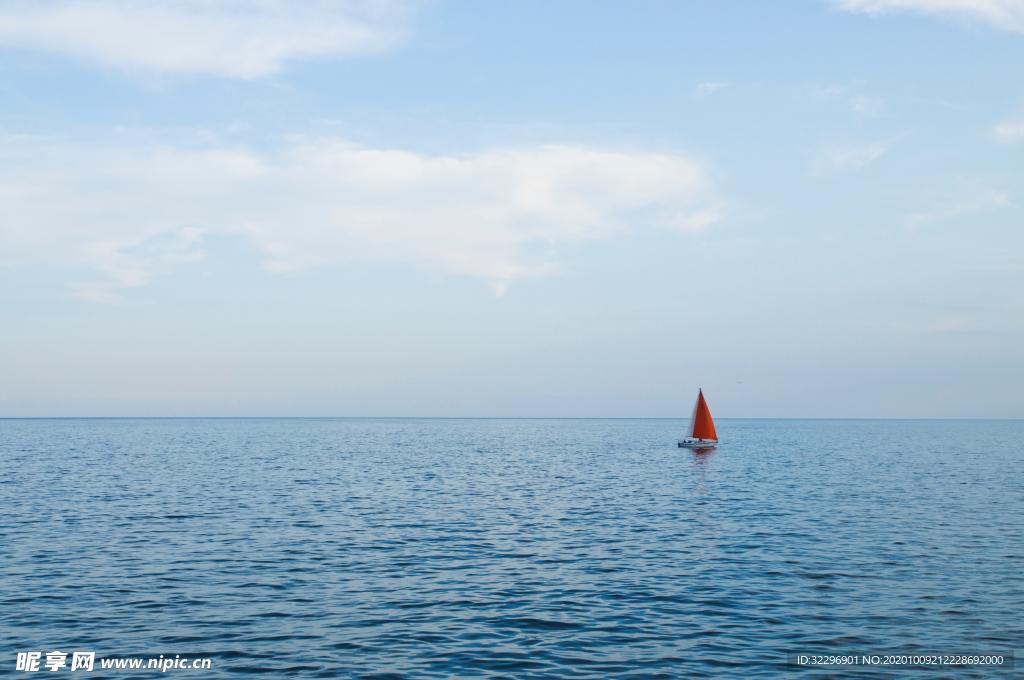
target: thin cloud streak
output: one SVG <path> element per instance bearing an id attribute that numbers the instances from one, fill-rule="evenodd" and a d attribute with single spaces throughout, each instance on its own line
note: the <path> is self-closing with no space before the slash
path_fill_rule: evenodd
<path id="1" fill-rule="evenodd" d="M 695 96 L 698 98 L 705 98 L 714 94 L 728 87 L 728 83 L 716 81 L 700 82 L 695 89 Z"/>
<path id="2" fill-rule="evenodd" d="M 1002 191 L 989 187 L 979 187 L 957 201 L 946 203 L 931 209 L 915 212 L 908 216 L 907 221 L 911 226 L 919 226 L 949 221 L 1011 205 L 1010 197 Z"/>
<path id="3" fill-rule="evenodd" d="M 984 23 L 997 29 L 1024 34 L 1024 3 L 1019 0 L 839 0 L 836 5 L 839 9 L 850 12 L 878 15 L 905 12 L 956 18 L 962 18 Z"/>
<path id="4" fill-rule="evenodd" d="M 824 153 L 824 161 L 826 166 L 834 170 L 861 170 L 872 164 L 887 154 L 893 143 L 893 140 L 878 140 L 864 144 L 829 148 Z"/>
<path id="5" fill-rule="evenodd" d="M 819 100 L 839 100 L 845 102 L 851 111 L 859 116 L 870 118 L 878 117 L 883 112 L 884 102 L 881 97 L 851 92 L 850 88 L 838 85 L 829 85 L 812 90 L 812 96 Z"/>

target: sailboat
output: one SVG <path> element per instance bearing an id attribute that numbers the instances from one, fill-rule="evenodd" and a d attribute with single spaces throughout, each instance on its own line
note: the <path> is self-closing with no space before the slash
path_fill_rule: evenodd
<path id="1" fill-rule="evenodd" d="M 678 448 L 707 448 L 715 446 L 718 442 L 717 434 L 711 413 L 701 389 L 699 389 L 698 395 L 691 420 L 688 436 L 678 441 Z"/>

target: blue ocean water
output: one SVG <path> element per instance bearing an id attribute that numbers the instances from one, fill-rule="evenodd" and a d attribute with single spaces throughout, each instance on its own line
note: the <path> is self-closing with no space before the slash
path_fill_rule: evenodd
<path id="1" fill-rule="evenodd" d="M 787 664 L 788 654 L 1009 652 L 1024 646 L 1024 421 L 860 421 L 720 420 L 723 444 L 708 454 L 675 448 L 684 423 L 672 420 L 212 419 L 0 420 L 0 634 L 4 673 L 13 673 L 16 650 L 95 650 L 98 656 L 210 655 L 214 668 L 191 678 L 263 674 L 269 677 L 787 677 L 804 670 Z M 959 669 L 956 677 L 989 677 L 1007 670 Z"/>

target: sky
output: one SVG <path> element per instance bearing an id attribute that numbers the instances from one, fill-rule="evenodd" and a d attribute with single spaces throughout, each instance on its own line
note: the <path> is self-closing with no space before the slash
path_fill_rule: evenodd
<path id="1" fill-rule="evenodd" d="M 1024 0 L 585 1 L 492 3 L 434 0 L 0 0 L 0 416 L 429 416 L 688 417 L 699 385 L 717 417 L 1024 417 Z"/>

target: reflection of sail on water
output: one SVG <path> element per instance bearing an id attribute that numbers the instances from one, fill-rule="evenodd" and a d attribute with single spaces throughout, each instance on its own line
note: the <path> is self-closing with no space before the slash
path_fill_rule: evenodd
<path id="1" fill-rule="evenodd" d="M 689 429 L 689 435 L 684 439 L 679 441 L 679 447 L 705 447 L 714 445 L 718 439 L 713 419 L 706 401 L 700 389 L 698 395 L 691 418 Z"/>
<path id="2" fill-rule="evenodd" d="M 698 395 L 691 421 L 690 436 L 696 439 L 713 440 L 717 440 L 717 435 L 714 423 L 708 406 L 701 390 Z"/>

